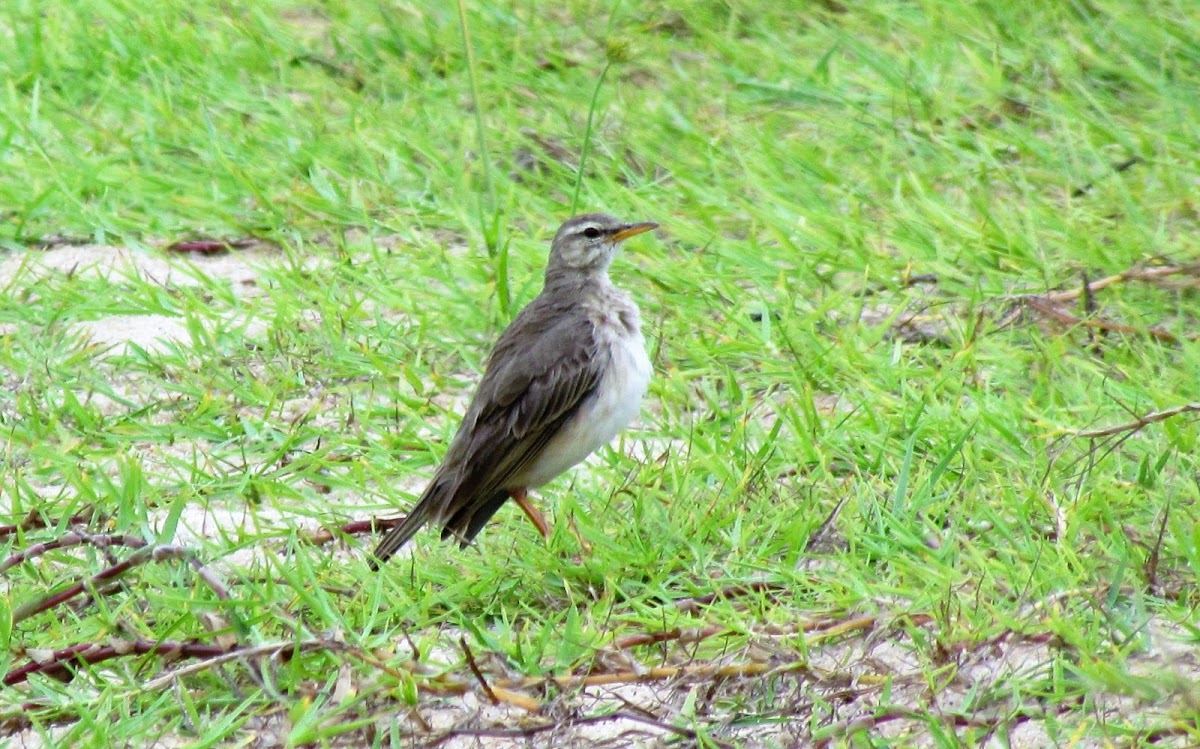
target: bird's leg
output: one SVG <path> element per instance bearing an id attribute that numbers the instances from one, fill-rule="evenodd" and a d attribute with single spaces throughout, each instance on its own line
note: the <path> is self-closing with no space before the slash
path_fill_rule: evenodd
<path id="1" fill-rule="evenodd" d="M 538 530 L 544 539 L 549 539 L 551 535 L 551 528 L 542 513 L 529 501 L 526 489 L 514 489 L 509 492 L 510 496 L 524 512 L 528 518 Z"/>

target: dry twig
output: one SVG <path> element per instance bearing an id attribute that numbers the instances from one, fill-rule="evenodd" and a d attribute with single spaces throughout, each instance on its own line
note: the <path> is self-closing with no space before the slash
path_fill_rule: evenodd
<path id="1" fill-rule="evenodd" d="M 719 600 L 731 599 L 759 593 L 775 593 L 787 590 L 786 586 L 780 583 L 768 581 L 754 581 L 732 585 L 712 593 L 701 596 L 683 598 L 675 600 L 675 605 L 680 611 L 689 612 L 694 612 Z"/>
<path id="2" fill-rule="evenodd" d="M 541 687 L 551 684 L 564 691 L 573 691 L 587 687 L 618 684 L 645 683 L 673 680 L 690 681 L 701 681 L 712 679 L 735 678 L 760 675 L 777 670 L 795 670 L 799 663 L 776 667 L 766 663 L 744 663 L 723 665 L 709 664 L 698 666 L 660 667 L 650 668 L 643 671 L 625 671 L 584 676 L 534 677 L 501 680 L 492 685 L 506 689 L 527 689 Z"/>
<path id="3" fill-rule="evenodd" d="M 243 249 L 251 247 L 259 243 L 259 240 L 252 238 L 242 238 L 223 240 L 219 239 L 197 238 L 199 239 L 175 241 L 164 248 L 166 252 L 185 254 L 213 255 L 225 253 L 235 249 Z"/>
<path id="4" fill-rule="evenodd" d="M 323 528 L 310 533 L 305 540 L 314 545 L 323 545 L 334 541 L 341 536 L 350 536 L 371 534 L 386 531 L 400 524 L 406 518 L 374 518 L 367 520 L 352 521 L 332 530 Z"/>
<path id="5" fill-rule="evenodd" d="M 629 721 L 645 725 L 692 740 L 697 740 L 697 733 L 690 729 L 663 722 L 649 716 L 628 712 L 618 712 L 609 714 L 595 715 L 563 721 L 550 721 L 514 729 L 492 729 L 456 728 L 448 730 L 423 745 L 427 749 L 431 749 L 458 737 L 509 739 L 524 739 L 528 741 L 537 735 L 551 731 L 559 731 L 584 726 L 617 721 Z M 731 746 L 710 736 L 706 736 L 705 740 L 723 747 Z"/>
<path id="6" fill-rule="evenodd" d="M 1028 310 L 1067 327 L 1083 327 L 1093 331 L 1111 332 L 1132 335 L 1148 334 L 1155 339 L 1173 343 L 1182 340 L 1194 340 L 1195 336 L 1184 339 L 1162 328 L 1152 327 L 1145 329 L 1113 322 L 1093 317 L 1097 307 L 1095 295 L 1100 290 L 1122 283 L 1135 281 L 1168 286 L 1167 279 L 1177 276 L 1191 277 L 1200 283 L 1200 262 L 1189 263 L 1151 266 L 1135 266 L 1119 273 L 1092 281 L 1086 279 L 1077 287 L 1058 291 L 1024 295 L 1015 298 L 1016 304 L 996 321 L 997 328 L 1002 329 L 1015 324 L 1021 317 L 1022 310 Z M 1082 318 L 1063 308 L 1063 304 L 1082 298 L 1088 317 Z"/>
<path id="7" fill-rule="evenodd" d="M 459 637 L 459 643 L 463 652 L 468 666 L 471 672 L 492 704 L 498 704 L 499 700 L 488 683 L 484 675 L 478 665 L 466 641 L 465 637 Z"/>
<path id="8" fill-rule="evenodd" d="M 0 573 L 6 572 L 13 567 L 41 556 L 50 551 L 87 544 L 106 549 L 112 546 L 120 546 L 132 548 L 140 548 L 147 545 L 143 539 L 133 536 L 117 534 L 99 534 L 93 535 L 75 531 L 53 540 L 36 544 L 11 555 L 0 564 Z"/>
<path id="9" fill-rule="evenodd" d="M 49 527 L 50 522 L 34 509 L 20 523 L 9 525 L 0 526 L 0 539 L 13 535 L 22 531 L 40 529 Z M 65 520 L 64 525 L 70 526 L 89 523 L 95 519 L 95 513 L 89 510 L 71 516 Z"/>
<path id="10" fill-rule="evenodd" d="M 327 638 L 310 638 L 305 640 L 267 643 L 255 646 L 236 646 L 221 652 L 209 653 L 202 661 L 170 671 L 142 685 L 142 691 L 152 691 L 166 687 L 180 678 L 207 670 L 227 662 L 268 655 L 273 656 L 289 653 L 295 655 L 323 649 L 334 650 L 342 650 L 342 645 Z"/>
<path id="11" fill-rule="evenodd" d="M 1145 334 L 1164 342 L 1177 343 L 1183 340 L 1194 340 L 1194 336 L 1182 338 L 1160 327 L 1154 326 L 1143 329 L 1137 327 L 1095 318 L 1087 319 L 1081 318 L 1069 313 L 1042 297 L 1036 296 L 1028 296 L 1021 299 L 1024 307 L 1060 324 L 1070 327 L 1082 327 L 1127 335 L 1136 335 Z"/>
<path id="12" fill-rule="evenodd" d="M 1112 169 L 1114 173 L 1121 173 L 1138 164 L 1143 163 L 1142 157 L 1135 155 L 1112 165 Z M 1071 196 L 1075 198 L 1084 196 L 1094 188 L 1094 182 L 1088 182 L 1072 190 Z"/>
<path id="13" fill-rule="evenodd" d="M 2 681 L 6 687 L 25 682 L 31 675 L 41 674 L 60 679 L 69 678 L 73 666 L 81 664 L 92 665 L 127 655 L 158 655 L 171 660 L 179 658 L 211 658 L 228 653 L 230 648 L 220 645 L 190 642 L 152 641 L 139 639 L 131 641 L 113 641 L 108 644 L 84 643 L 48 652 L 29 652 L 34 656 L 29 662 L 8 672 Z"/>
<path id="14" fill-rule="evenodd" d="M 644 632 L 619 638 L 612 643 L 612 647 L 621 650 L 642 646 L 667 642 L 698 642 L 730 630 L 723 626 L 711 626 L 702 628 L 677 628 L 669 630 L 656 632 Z"/>
<path id="15" fill-rule="evenodd" d="M 150 546 L 140 539 L 128 536 L 82 536 L 80 542 L 94 542 L 97 538 L 106 543 L 115 543 L 118 538 L 123 545 L 142 545 L 123 561 L 116 563 L 85 580 L 78 582 L 59 592 L 14 608 L 12 614 L 12 620 L 14 624 L 61 604 L 88 591 L 103 587 L 136 567 L 151 561 L 159 562 L 168 559 L 186 559 L 203 582 L 222 600 L 228 600 L 229 593 L 217 575 L 203 565 L 190 550 L 184 547 L 166 545 Z M 45 548 L 54 543 L 38 545 Z M 22 562 L 27 556 L 16 559 Z M 10 557 L 6 564 L 14 558 Z"/>
<path id="16" fill-rule="evenodd" d="M 899 720 L 926 721 L 932 716 L 910 708 L 900 707 L 892 707 L 870 715 L 862 716 L 835 724 L 819 731 L 821 737 L 813 745 L 817 747 L 826 747 L 840 739 L 847 739 L 857 733 L 871 730 L 883 724 Z M 973 728 L 991 731 L 1004 724 L 1014 726 L 1037 717 L 1046 716 L 1046 711 L 1039 707 L 1027 706 L 1009 717 L 981 718 L 952 713 L 947 713 L 939 716 L 944 724 L 956 728 Z"/>
<path id="17" fill-rule="evenodd" d="M 1145 414 L 1131 421 L 1103 428 L 1088 430 L 1079 430 L 1071 432 L 1072 436 L 1079 438 L 1094 439 L 1106 437 L 1124 433 L 1134 433 L 1150 425 L 1164 421 L 1181 414 L 1188 413 L 1200 413 L 1200 403 L 1189 403 L 1172 408 Z"/>

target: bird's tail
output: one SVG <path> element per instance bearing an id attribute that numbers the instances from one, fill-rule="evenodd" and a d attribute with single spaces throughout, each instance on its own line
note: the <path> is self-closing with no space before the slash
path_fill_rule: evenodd
<path id="1" fill-rule="evenodd" d="M 460 546 L 465 548 L 475 537 L 489 520 L 510 497 L 509 490 L 501 489 L 494 492 L 482 502 L 476 502 L 461 508 L 445 521 L 441 536 L 443 540 L 453 537 L 459 541 Z"/>
<path id="2" fill-rule="evenodd" d="M 375 549 L 370 564 L 371 570 L 377 570 L 380 564 L 384 563 L 409 541 L 413 535 L 425 525 L 431 518 L 433 503 L 423 499 L 417 504 L 406 518 L 397 526 L 388 531 Z"/>

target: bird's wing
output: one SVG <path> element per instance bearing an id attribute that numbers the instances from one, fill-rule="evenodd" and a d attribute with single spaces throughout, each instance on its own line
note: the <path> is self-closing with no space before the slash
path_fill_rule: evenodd
<path id="1" fill-rule="evenodd" d="M 540 314 L 528 309 L 502 335 L 490 357 L 488 367 L 439 473 L 450 483 L 441 515 L 449 531 L 461 534 L 475 514 L 527 467 L 598 385 L 603 369 L 591 321 L 578 310 L 554 310 L 559 314 Z"/>
<path id="2" fill-rule="evenodd" d="M 576 307 L 547 308 L 538 299 L 529 305 L 502 334 L 489 358 L 487 368 L 448 451 L 431 482 L 404 522 L 384 536 L 374 554 L 382 562 L 396 552 L 425 522 L 441 523 L 445 535 L 456 534 L 464 543 L 507 500 L 506 487 L 532 461 L 598 385 L 604 367 L 589 318 Z"/>

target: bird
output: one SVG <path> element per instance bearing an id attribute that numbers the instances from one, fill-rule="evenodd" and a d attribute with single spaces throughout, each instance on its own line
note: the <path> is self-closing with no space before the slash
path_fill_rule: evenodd
<path id="1" fill-rule="evenodd" d="M 542 486 L 612 440 L 637 414 L 653 373 L 641 329 L 640 310 L 633 300 L 611 282 L 608 271 L 622 241 L 659 227 L 655 222 L 628 223 L 601 212 L 574 216 L 563 223 L 553 238 L 540 294 L 521 310 L 499 337 L 487 359 L 484 372 L 444 458 L 410 513 L 383 536 L 369 561 L 373 569 L 390 558 L 429 522 L 441 527 L 442 540 L 454 538 L 465 548 L 509 498 L 513 499 L 544 538 L 551 536 L 550 526 L 528 498 L 528 491 Z"/>

